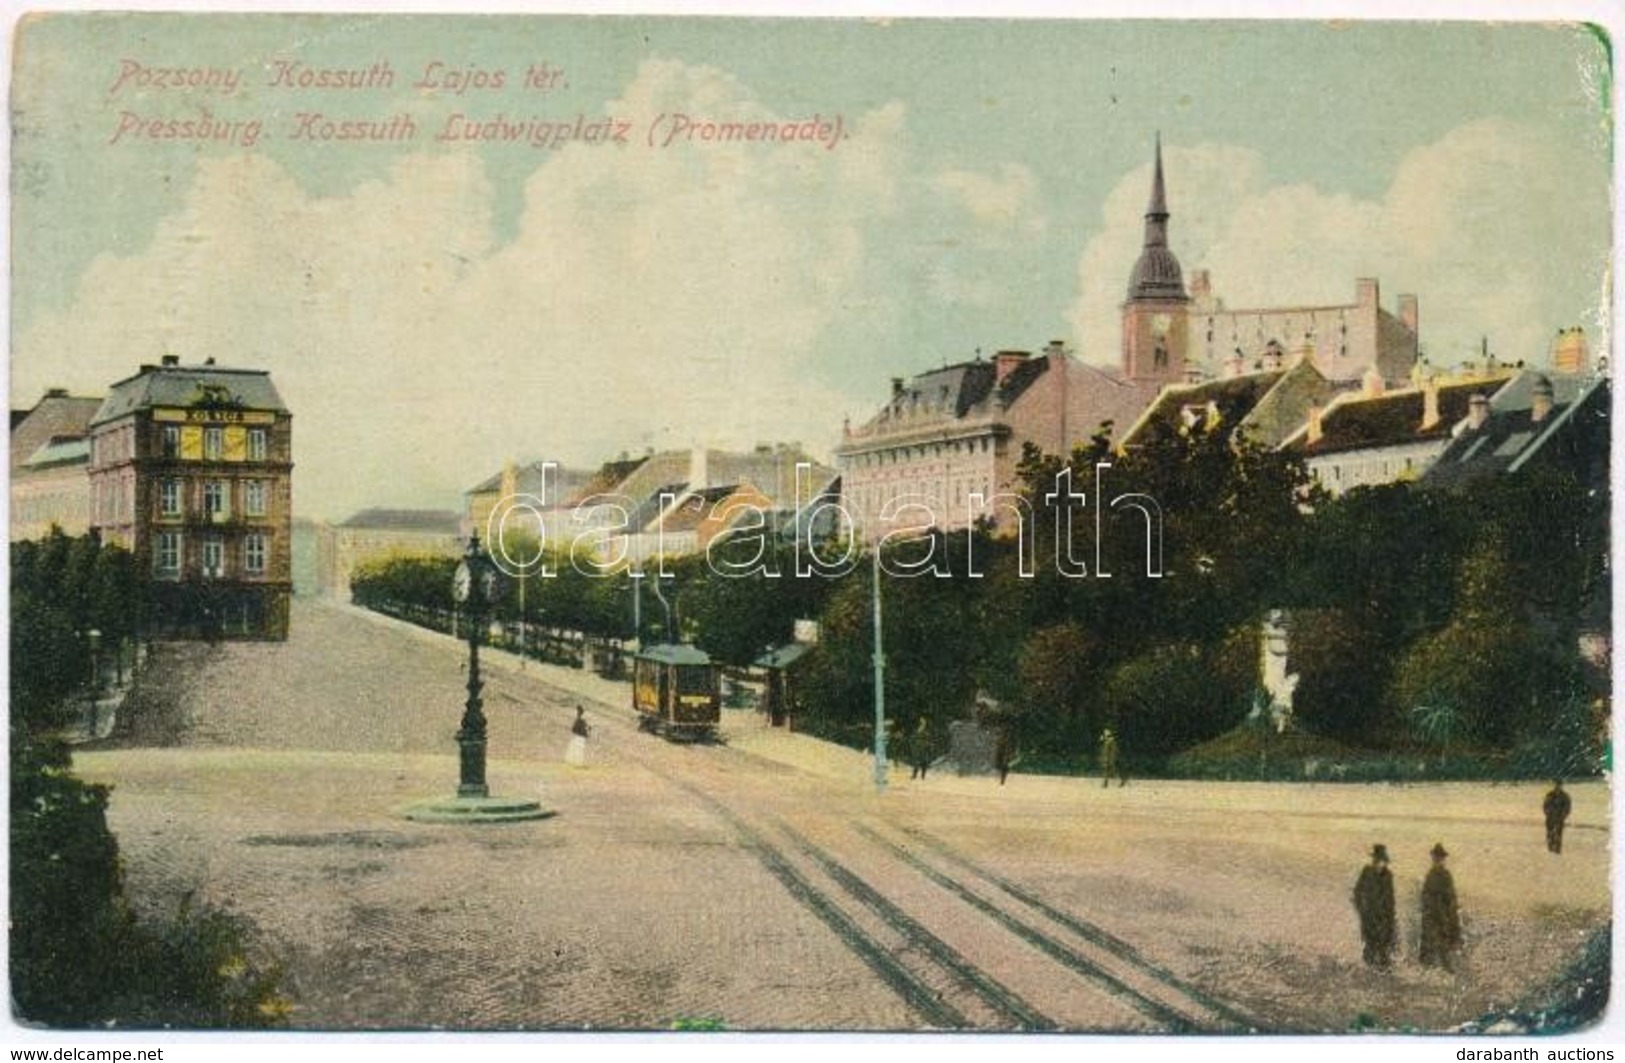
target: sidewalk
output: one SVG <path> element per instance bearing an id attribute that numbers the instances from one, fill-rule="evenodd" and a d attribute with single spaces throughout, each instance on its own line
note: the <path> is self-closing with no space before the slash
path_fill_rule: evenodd
<path id="1" fill-rule="evenodd" d="M 720 729 L 729 748 L 827 779 L 873 785 L 873 754 L 855 750 L 806 735 L 770 726 L 765 715 L 753 710 L 723 709 Z M 600 710 L 616 711 L 632 719 L 628 680 L 606 680 L 590 671 L 529 660 L 522 662 L 515 653 L 483 646 L 482 667 L 531 675 L 574 696 L 593 701 Z M 428 640 L 448 641 L 453 637 L 348 603 L 328 599 L 326 604 L 345 613 Z M 951 782 L 986 787 L 988 778 L 945 776 L 928 781 L 932 787 Z M 908 784 L 906 765 L 893 761 L 887 785 Z"/>

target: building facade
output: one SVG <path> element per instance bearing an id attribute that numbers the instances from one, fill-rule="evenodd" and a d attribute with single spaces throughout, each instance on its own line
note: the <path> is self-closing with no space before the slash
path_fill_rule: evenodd
<path id="1" fill-rule="evenodd" d="M 91 421 L 89 440 L 90 526 L 107 542 L 131 549 L 145 578 L 148 633 L 164 637 L 285 639 L 291 586 L 291 416 L 266 372 L 212 365 L 182 366 L 174 356 L 165 356 L 161 365 L 143 365 L 139 373 L 114 385 Z"/>
<path id="2" fill-rule="evenodd" d="M 368 508 L 321 532 L 330 538 L 330 546 L 317 550 L 318 562 L 325 566 L 319 571 L 318 586 L 322 593 L 348 599 L 354 574 L 360 565 L 394 556 L 435 556 L 453 558 L 463 555 L 464 541 L 461 515 L 452 510 Z"/>
<path id="3" fill-rule="evenodd" d="M 44 537 L 54 525 L 72 537 L 85 534 L 90 528 L 90 490 L 88 474 L 90 422 L 102 404 L 102 399 L 70 396 L 64 389 L 53 388 L 31 409 L 16 417 L 11 433 L 9 529 L 12 542 Z"/>
<path id="4" fill-rule="evenodd" d="M 907 381 L 895 377 L 890 401 L 861 427 L 847 426 L 836 452 L 841 475 L 842 504 L 858 538 L 871 543 L 895 531 L 932 527 L 953 531 L 985 519 L 1000 528 L 1012 527 L 1018 512 L 1009 501 L 1020 493 L 1017 471 L 1025 444 L 1031 443 L 1051 454 L 1063 454 L 1107 425 L 1119 433 L 1157 395 L 1156 381 L 1139 381 L 1077 360 L 1056 340 L 1038 355 L 1013 350 L 934 370 Z"/>

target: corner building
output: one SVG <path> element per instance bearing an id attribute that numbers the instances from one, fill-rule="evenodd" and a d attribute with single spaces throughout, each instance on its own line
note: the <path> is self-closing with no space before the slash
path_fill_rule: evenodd
<path id="1" fill-rule="evenodd" d="M 266 371 L 228 368 L 214 365 L 182 366 L 174 356 L 165 356 L 159 366 L 143 365 L 138 374 L 115 384 L 90 423 L 91 528 L 105 541 L 131 550 L 145 579 L 146 631 L 155 637 L 286 639 L 291 589 L 291 416 Z"/>

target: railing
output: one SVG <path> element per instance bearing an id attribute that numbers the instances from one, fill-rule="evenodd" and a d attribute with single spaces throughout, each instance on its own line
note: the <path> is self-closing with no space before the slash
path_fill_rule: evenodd
<path id="1" fill-rule="evenodd" d="M 617 640 L 590 637 L 578 631 L 515 621 L 492 621 L 486 644 L 494 648 L 519 654 L 526 659 L 577 669 L 585 668 L 590 657 L 595 671 L 608 678 L 623 678 L 626 673 L 626 661 L 630 656 L 630 648 Z M 393 601 L 356 602 L 364 608 L 431 630 L 459 637 L 465 636 L 467 618 L 460 611 Z"/>

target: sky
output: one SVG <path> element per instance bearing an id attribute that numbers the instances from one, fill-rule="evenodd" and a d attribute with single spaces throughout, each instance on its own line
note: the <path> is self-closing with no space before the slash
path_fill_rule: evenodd
<path id="1" fill-rule="evenodd" d="M 16 27 L 14 71 L 11 405 L 29 407 L 48 386 L 94 395 L 162 355 L 268 369 L 295 417 L 295 512 L 336 521 L 367 505 L 460 506 L 461 493 L 513 458 L 589 465 L 644 448 L 794 442 L 827 459 L 847 418 L 864 421 L 888 394 L 888 380 L 1004 348 L 1033 349 L 1060 338 L 1089 362 L 1116 362 L 1119 307 L 1140 245 L 1155 135 L 1163 137 L 1172 250 L 1233 307 L 1352 302 L 1356 277 L 1378 277 L 1388 308 L 1402 291 L 1419 296 L 1423 348 L 1435 365 L 1469 358 L 1485 340 L 1501 358 L 1542 363 L 1557 329 L 1582 324 L 1599 350 L 1607 342 L 1612 150 L 1608 53 L 1593 31 L 1571 24 L 1466 23 L 823 20 L 612 17 L 53 14 Z M 818 139 L 745 143 L 706 140 L 707 122 L 761 123 Z M 472 128 L 522 133 L 515 142 L 445 138 Z M 567 140 L 533 147 L 527 136 L 541 123 Z M 202 119 L 225 126 L 221 139 L 187 138 Z M 351 75 L 358 88 L 298 83 Z M 338 140 L 365 127 L 391 138 Z"/>

